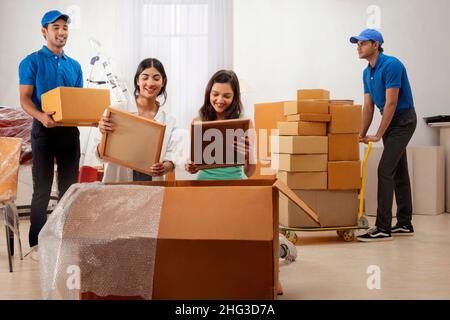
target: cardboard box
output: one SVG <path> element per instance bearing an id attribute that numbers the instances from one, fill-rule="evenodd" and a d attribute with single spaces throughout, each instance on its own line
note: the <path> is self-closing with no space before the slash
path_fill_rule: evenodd
<path id="1" fill-rule="evenodd" d="M 445 187 L 446 191 L 445 196 L 445 207 L 447 213 L 450 213 L 450 126 L 446 126 L 448 127 L 441 127 L 439 128 L 440 134 L 440 141 L 439 145 L 443 147 L 444 148 L 446 175 Z"/>
<path id="2" fill-rule="evenodd" d="M 50 221 L 40 236 L 40 247 L 49 259 L 48 270 L 68 270 L 64 263 L 71 263 L 70 254 L 77 259 L 81 274 L 81 299 L 101 299 L 150 298 L 158 300 L 206 300 L 266 300 L 275 299 L 277 295 L 279 250 L 278 235 L 278 200 L 280 191 L 301 206 L 316 221 L 321 220 L 295 193 L 279 181 L 271 180 L 246 180 L 242 181 L 190 181 L 156 182 L 91 186 L 87 185 L 74 185 L 67 195 L 67 205 L 60 209 L 61 221 Z M 51 285 L 67 282 L 67 274 L 62 272 L 49 275 Z M 86 210 L 86 206 L 91 206 L 102 202 L 102 210 Z M 59 239 L 52 224 L 60 224 L 63 231 Z M 126 296 L 110 294 L 102 284 L 116 292 L 127 292 Z M 54 246 L 55 237 L 61 242 L 61 246 Z M 54 251 L 63 249 L 70 244 L 70 251 Z M 104 200 L 113 195 L 114 201 Z M 102 288 L 102 293 L 97 292 L 95 288 Z M 222 201 L 216 201 L 219 193 Z M 61 289 L 70 291 L 63 285 Z M 149 295 L 142 297 L 144 291 Z"/>
<path id="3" fill-rule="evenodd" d="M 287 101 L 283 102 L 283 113 L 285 117 L 288 114 L 295 114 L 298 109 L 298 105 L 296 100 L 290 100 L 292 101 Z"/>
<path id="4" fill-rule="evenodd" d="M 330 105 L 352 105 L 354 104 L 354 100 L 330 100 Z"/>
<path id="5" fill-rule="evenodd" d="M 19 166 L 20 155 L 21 153 L 22 139 L 17 138 L 5 137 L 0 137 L 0 201 L 12 201 L 16 199 L 17 193 L 18 178 Z"/>
<path id="6" fill-rule="evenodd" d="M 67 87 L 58 87 L 41 95 L 42 103 L 42 109 L 46 112 L 55 112 L 52 119 L 62 126 L 96 126 L 106 108 L 111 105 L 110 98 L 110 91 L 103 89 L 94 89 Z"/>
<path id="7" fill-rule="evenodd" d="M 254 175 L 249 179 L 268 179 L 275 178 L 276 172 L 271 168 L 270 157 L 270 152 L 271 148 L 270 141 L 270 136 L 278 133 L 277 124 L 280 121 L 285 121 L 284 110 L 284 102 L 274 102 L 272 103 L 260 103 L 254 105 L 254 112 L 255 128 L 257 135 L 257 155 L 258 161 L 256 171 Z"/>
<path id="8" fill-rule="evenodd" d="M 327 172 L 291 172 L 279 171 L 277 174 L 277 178 L 288 186 L 292 189 L 309 190 L 327 190 Z"/>
<path id="9" fill-rule="evenodd" d="M 336 162 L 328 162 L 328 190 L 347 190 L 360 189 L 361 185 L 361 165 L 360 161 L 340 161 Z"/>
<path id="10" fill-rule="evenodd" d="M 283 135 L 288 136 L 326 136 L 327 127 L 326 123 L 320 122 L 308 122 L 300 121 L 298 122 L 278 122 L 278 128 L 280 137 Z"/>
<path id="11" fill-rule="evenodd" d="M 110 133 L 103 134 L 99 150 L 100 158 L 110 162 L 118 164 L 146 174 L 151 174 L 150 167 L 155 163 L 160 161 L 161 150 L 165 132 L 165 125 L 133 114 L 110 107 L 107 110 L 107 114 L 115 125 L 115 130 Z"/>
<path id="12" fill-rule="evenodd" d="M 414 184 L 413 192 L 414 192 L 413 202 L 414 212 L 416 214 L 433 215 L 438 215 L 445 212 L 445 163 L 444 148 L 441 146 L 429 146 L 427 147 L 412 147 L 413 158 Z"/>
<path id="13" fill-rule="evenodd" d="M 359 153 L 359 134 L 328 134 L 329 148 L 329 161 L 356 161 L 360 160 Z"/>
<path id="14" fill-rule="evenodd" d="M 284 107 L 284 115 L 288 116 L 289 115 L 301 114 L 305 113 L 322 114 L 329 114 L 329 100 L 315 100 L 309 99 L 311 100 L 298 100 L 296 104 L 293 102 L 286 103 Z"/>
<path id="15" fill-rule="evenodd" d="M 272 169 L 279 170 L 291 172 L 322 172 L 327 171 L 328 154 L 310 155 L 300 155 L 282 154 L 272 153 Z"/>
<path id="16" fill-rule="evenodd" d="M 323 227 L 333 227 L 356 226 L 359 207 L 358 192 L 354 190 L 336 191 L 328 191 L 294 190 L 295 194 L 305 201 L 308 205 L 319 214 L 321 223 Z M 304 214 L 302 209 L 298 208 L 286 197 L 280 194 L 279 216 L 280 224 L 287 227 L 298 228 L 317 228 L 317 226 L 304 218 Z"/>
<path id="17" fill-rule="evenodd" d="M 302 114 L 298 114 L 290 115 L 286 116 L 286 120 L 290 122 L 302 121 L 315 122 L 330 122 L 331 120 L 331 115 L 327 114 L 318 114 L 308 113 L 304 113 Z"/>
<path id="18" fill-rule="evenodd" d="M 328 137 L 324 136 L 272 136 L 272 152 L 277 153 L 302 154 L 326 154 L 328 151 Z"/>
<path id="19" fill-rule="evenodd" d="M 330 99 L 330 92 L 326 90 L 322 89 L 299 89 L 301 90 L 297 90 L 297 100 L 301 100 L 318 99 Z"/>
<path id="20" fill-rule="evenodd" d="M 329 133 L 359 133 L 361 128 L 362 118 L 362 107 L 359 105 L 330 105 L 331 122 L 329 124 Z"/>

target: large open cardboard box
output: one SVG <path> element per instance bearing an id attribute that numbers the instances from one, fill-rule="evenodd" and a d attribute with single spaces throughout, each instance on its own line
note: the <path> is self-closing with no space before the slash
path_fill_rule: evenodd
<path id="1" fill-rule="evenodd" d="M 138 299 L 143 297 L 138 294 L 122 296 L 104 294 L 100 296 L 88 289 L 103 282 L 119 287 L 135 283 L 133 277 L 142 277 L 142 273 L 132 271 L 141 270 L 145 267 L 137 264 L 155 242 L 154 271 L 148 277 L 150 283 L 141 286 L 152 286 L 151 299 L 255 299 L 276 299 L 278 279 L 278 204 L 280 191 L 302 208 L 314 225 L 320 226 L 318 215 L 313 211 L 284 184 L 276 180 L 245 180 L 240 181 L 194 181 L 154 182 L 105 185 L 100 185 L 95 199 L 92 192 L 77 193 L 77 199 L 70 199 L 67 214 L 64 218 L 62 236 L 63 241 L 80 243 L 84 249 L 72 251 L 86 253 L 78 258 L 81 277 L 80 299 Z M 106 241 L 99 241 L 109 228 L 104 224 L 114 224 L 117 220 L 110 217 L 129 216 L 132 212 L 124 211 L 120 202 L 114 208 L 114 212 L 100 212 L 93 216 L 82 207 L 87 200 L 95 204 L 99 196 L 110 194 L 112 187 L 130 187 L 130 185 L 144 187 L 139 197 L 152 187 L 164 187 L 157 238 L 147 236 L 131 237 L 125 231 Z M 117 277 L 117 272 L 108 272 L 108 270 L 129 270 L 125 276 Z M 43 245 L 53 245 L 55 239 L 52 234 Z M 142 255 L 130 256 L 130 252 L 142 252 Z M 67 275 L 61 274 L 63 285 Z M 43 233 L 48 235 L 50 224 Z M 53 269 L 51 265 L 45 264 L 45 268 Z M 65 270 L 63 266 L 58 266 L 58 270 Z M 115 261 L 113 265 L 104 262 Z M 123 252 L 123 257 L 117 254 Z"/>
<path id="2" fill-rule="evenodd" d="M 106 108 L 111 104 L 110 99 L 110 94 L 109 90 L 103 89 L 73 88 L 75 87 L 58 87 L 41 95 L 42 103 L 42 109 L 46 112 L 56 112 L 53 116 L 54 121 L 63 126 L 96 126 Z"/>

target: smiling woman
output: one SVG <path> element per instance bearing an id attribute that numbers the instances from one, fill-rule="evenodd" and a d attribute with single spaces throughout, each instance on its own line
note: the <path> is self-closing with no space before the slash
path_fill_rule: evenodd
<path id="1" fill-rule="evenodd" d="M 204 97 L 204 102 L 199 111 L 199 117 L 193 120 L 204 121 L 212 121 L 238 119 L 242 117 L 243 109 L 238 78 L 234 71 L 230 70 L 219 70 L 210 79 L 206 87 Z M 253 175 L 256 167 L 254 163 L 253 152 L 247 135 L 242 141 L 238 141 L 235 147 L 238 153 L 242 154 L 242 159 L 245 159 L 244 170 L 240 166 L 206 169 L 200 170 L 197 180 L 241 180 L 249 177 Z M 193 162 L 189 161 L 185 164 L 185 170 L 192 174 L 198 173 L 199 169 Z"/>
<path id="2" fill-rule="evenodd" d="M 175 137 L 175 119 L 163 110 L 161 109 L 167 98 L 166 86 L 168 81 L 164 66 L 158 59 L 152 58 L 147 58 L 140 63 L 136 71 L 134 78 L 134 93 L 135 101 L 139 116 L 165 124 L 166 128 L 161 153 L 161 160 L 150 167 L 151 175 L 149 175 L 111 163 L 106 164 L 103 182 L 112 182 L 143 181 L 160 180 L 164 180 L 167 173 L 172 172 L 175 167 L 175 156 L 177 149 L 177 143 Z M 103 116 L 99 123 L 99 129 L 101 133 L 107 133 L 115 130 L 115 125 L 109 117 Z M 161 96 L 165 99 L 161 104 L 157 99 Z M 99 160 L 98 146 L 95 153 Z"/>

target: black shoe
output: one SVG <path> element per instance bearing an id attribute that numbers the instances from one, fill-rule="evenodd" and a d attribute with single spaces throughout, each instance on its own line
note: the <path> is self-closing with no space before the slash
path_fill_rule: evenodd
<path id="1" fill-rule="evenodd" d="M 376 227 L 371 229 L 366 233 L 362 235 L 357 237 L 358 242 L 359 241 L 366 242 L 385 241 L 389 241 L 393 239 L 390 233 L 381 230 Z"/>
<path id="2" fill-rule="evenodd" d="M 414 235 L 414 229 L 412 225 L 406 226 L 401 226 L 397 224 L 391 229 L 391 234 L 396 236 L 400 235 L 401 236 L 410 236 Z"/>

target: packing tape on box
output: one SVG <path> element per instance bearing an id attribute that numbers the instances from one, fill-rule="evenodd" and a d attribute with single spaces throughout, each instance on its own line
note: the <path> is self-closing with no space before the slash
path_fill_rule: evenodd
<path id="1" fill-rule="evenodd" d="M 130 296 L 152 299 L 154 269 L 155 265 L 157 239 L 164 193 L 164 188 L 160 187 L 135 185 L 105 185 L 101 183 L 73 184 L 60 201 L 39 234 L 39 259 L 43 299 L 63 299 L 78 300 L 82 292 L 90 292 L 100 296 Z"/>

